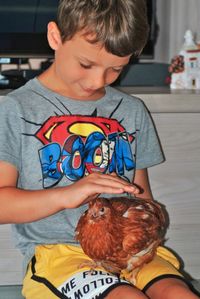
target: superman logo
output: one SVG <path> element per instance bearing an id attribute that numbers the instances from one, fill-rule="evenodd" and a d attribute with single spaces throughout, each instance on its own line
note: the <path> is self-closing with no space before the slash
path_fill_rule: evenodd
<path id="1" fill-rule="evenodd" d="M 95 171 L 99 171 L 103 173 L 108 172 L 116 172 L 123 177 L 124 169 L 129 170 L 133 169 L 135 165 L 131 151 L 130 142 L 133 142 L 134 137 L 127 133 L 122 125 L 117 120 L 100 117 L 86 116 L 66 115 L 64 116 L 54 116 L 49 118 L 35 135 L 45 146 L 39 150 L 39 154 L 43 176 L 43 181 L 44 189 L 56 185 L 65 175 L 70 181 L 75 181 Z"/>

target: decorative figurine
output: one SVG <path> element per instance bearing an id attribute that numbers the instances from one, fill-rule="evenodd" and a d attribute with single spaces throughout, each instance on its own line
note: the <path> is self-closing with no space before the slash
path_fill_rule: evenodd
<path id="1" fill-rule="evenodd" d="M 171 79 L 170 88 L 173 89 L 200 89 L 200 46 L 196 43 L 195 43 L 193 35 L 191 31 L 187 30 L 185 33 L 184 38 L 184 43 L 178 55 L 173 58 L 169 67 L 169 71 L 171 74 Z"/>

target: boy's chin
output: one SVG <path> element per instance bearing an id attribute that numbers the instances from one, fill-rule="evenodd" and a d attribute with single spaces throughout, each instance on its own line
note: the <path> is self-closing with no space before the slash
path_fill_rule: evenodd
<path id="1" fill-rule="evenodd" d="M 81 93 L 80 91 L 80 95 L 82 99 L 93 100 L 95 100 L 104 96 L 105 94 L 105 89 L 103 86 L 103 88 L 95 90 L 93 89 L 89 89 L 85 88 L 87 89 L 83 88 L 82 91 Z"/>

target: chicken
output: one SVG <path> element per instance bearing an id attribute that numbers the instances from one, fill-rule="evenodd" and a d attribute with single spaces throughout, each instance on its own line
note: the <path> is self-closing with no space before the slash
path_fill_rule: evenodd
<path id="1" fill-rule="evenodd" d="M 138 271 L 144 264 L 151 261 L 159 244 L 163 241 L 167 225 L 166 213 L 162 206 L 157 202 L 136 198 L 118 197 L 109 199 L 103 198 L 99 198 L 94 200 L 89 203 L 89 208 L 80 218 L 76 228 L 76 238 L 79 242 L 84 252 L 94 261 L 94 265 L 103 267 L 106 271 L 120 275 L 125 271 L 130 274 L 130 281 L 135 284 L 135 278 Z"/>

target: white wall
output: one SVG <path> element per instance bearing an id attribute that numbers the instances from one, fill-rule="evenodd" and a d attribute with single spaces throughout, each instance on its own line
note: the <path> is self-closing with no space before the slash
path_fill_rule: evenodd
<path id="1" fill-rule="evenodd" d="M 174 55 L 178 54 L 184 40 L 184 32 L 188 29 L 192 30 L 196 37 L 199 42 L 200 40 L 200 0 L 157 0 L 157 14 L 158 22 L 160 29 L 155 51 L 155 62 L 164 62 L 168 63 Z"/>

